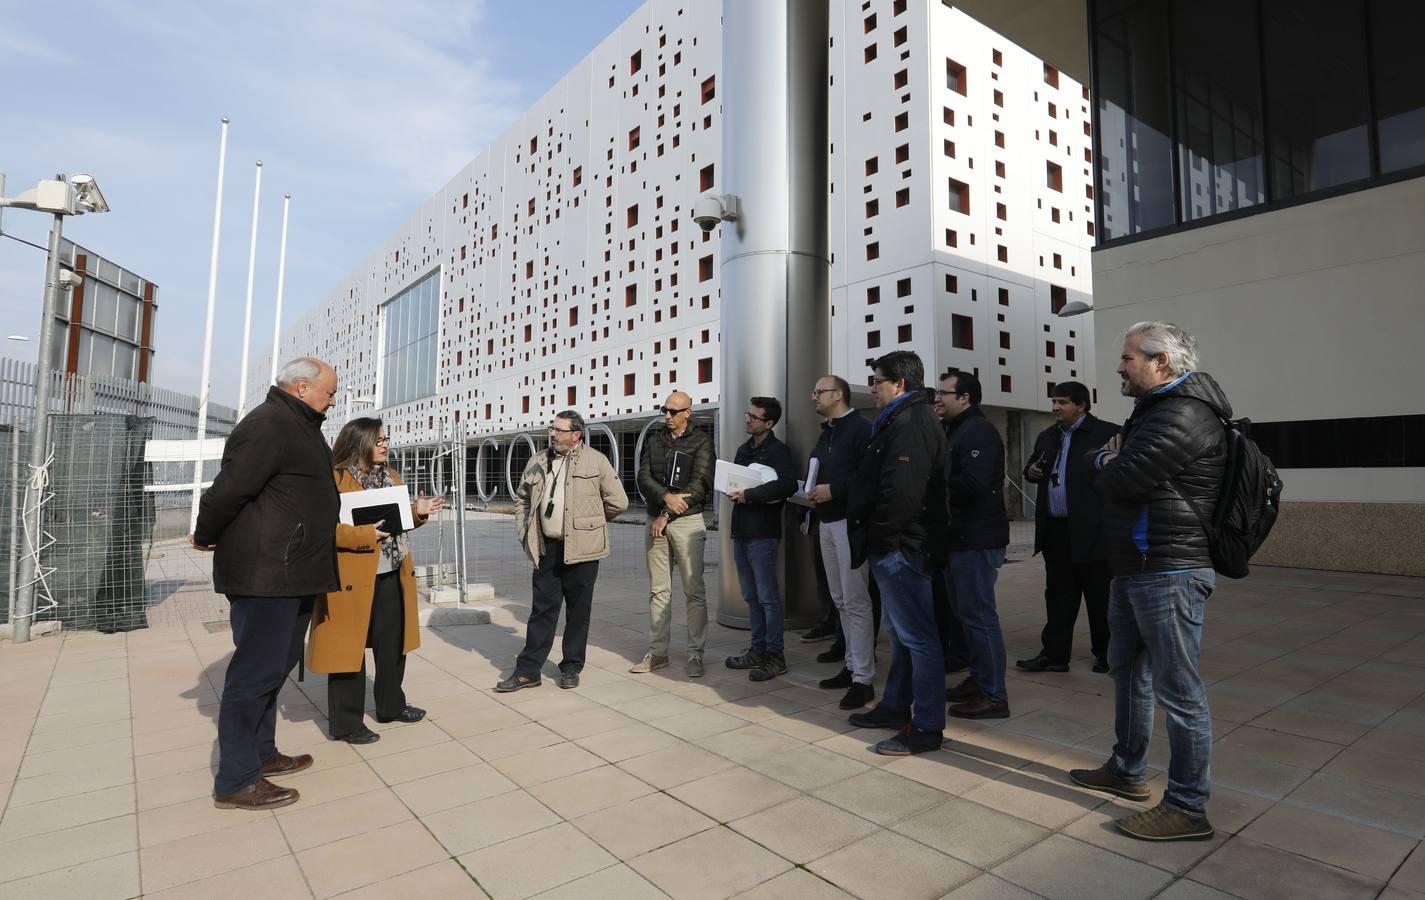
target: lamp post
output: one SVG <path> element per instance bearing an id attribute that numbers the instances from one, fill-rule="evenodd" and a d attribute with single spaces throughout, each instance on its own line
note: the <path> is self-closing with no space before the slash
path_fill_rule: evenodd
<path id="1" fill-rule="evenodd" d="M 67 181 L 63 174 L 52 180 L 41 180 L 37 187 L 12 199 L 0 197 L 0 206 L 28 209 L 52 214 L 53 222 L 49 237 L 45 287 L 37 351 L 38 361 L 35 391 L 35 410 L 28 465 L 31 475 L 26 484 L 24 506 L 25 529 L 29 546 L 21 559 L 17 589 L 11 596 L 12 639 L 18 643 L 29 641 L 34 609 L 34 600 L 40 573 L 38 556 L 41 528 L 40 503 L 44 486 L 34 475 L 45 467 L 48 456 L 47 430 L 52 383 L 54 321 L 60 291 L 66 288 L 60 277 L 60 251 L 63 216 L 108 212 L 109 207 L 92 176 L 77 175 Z"/>
<path id="2" fill-rule="evenodd" d="M 350 422 L 352 418 L 354 404 L 360 403 L 363 404 L 374 405 L 376 401 L 374 396 L 365 395 L 363 396 L 354 396 L 351 390 L 344 391 L 346 403 L 345 402 L 346 410 L 345 422 Z"/>
<path id="3" fill-rule="evenodd" d="M 1091 312 L 1094 308 L 1092 305 L 1080 300 L 1073 300 L 1066 303 L 1059 311 L 1056 315 L 1060 317 L 1070 317 L 1080 315 Z"/>

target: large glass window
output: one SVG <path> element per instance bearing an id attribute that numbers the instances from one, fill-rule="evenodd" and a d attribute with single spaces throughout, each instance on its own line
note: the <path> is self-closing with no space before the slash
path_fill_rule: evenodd
<path id="1" fill-rule="evenodd" d="M 437 349 L 439 274 L 438 270 L 391 299 L 383 308 L 384 324 L 384 343 L 382 351 L 382 388 L 379 402 L 382 407 L 389 407 L 427 396 L 435 392 Z"/>
<path id="2" fill-rule="evenodd" d="M 1425 87 L 1414 52 L 1425 30 L 1425 3 L 1390 0 L 1092 0 L 1099 235 L 1104 242 L 1328 191 L 1367 187 L 1382 176 L 1425 173 Z"/>
<path id="3" fill-rule="evenodd" d="M 1389 173 L 1425 164 L 1425 82 L 1417 56 L 1425 30 L 1425 4 L 1398 0 L 1375 0 L 1369 4 L 1370 37 L 1373 60 L 1372 73 L 1378 123 L 1380 168 L 1382 173 Z"/>

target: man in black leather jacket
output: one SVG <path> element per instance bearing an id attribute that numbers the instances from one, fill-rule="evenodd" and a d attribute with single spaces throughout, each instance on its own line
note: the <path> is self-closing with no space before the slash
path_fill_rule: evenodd
<path id="1" fill-rule="evenodd" d="M 901 756 L 940 749 L 945 722 L 943 653 L 934 616 L 930 578 L 937 565 L 927 557 L 943 546 L 946 520 L 943 474 L 946 441 L 923 384 L 924 370 L 920 358 L 909 351 L 892 351 L 874 362 L 872 391 L 880 411 L 850 487 L 847 514 L 852 568 L 869 561 L 882 595 L 884 613 L 891 633 L 891 658 L 882 700 L 871 710 L 850 715 L 850 722 L 858 727 L 887 727 L 899 732 L 875 747 L 879 754 Z"/>
<path id="2" fill-rule="evenodd" d="M 1156 698 L 1164 705 L 1171 756 L 1168 785 L 1158 807 L 1117 821 L 1119 829 L 1135 837 L 1154 840 L 1208 839 L 1214 831 L 1206 816 L 1212 737 L 1210 715 L 1198 662 L 1205 605 L 1216 584 L 1203 517 L 1210 520 L 1216 505 L 1225 465 L 1225 433 L 1220 420 L 1231 416 L 1231 406 L 1212 377 L 1197 371 L 1196 340 L 1177 324 L 1144 321 L 1127 330 L 1119 370 L 1123 393 L 1137 399 L 1121 435 L 1093 454 L 1097 490 L 1105 502 L 1105 542 L 1113 576 L 1109 605 L 1109 664 L 1115 684 L 1116 742 L 1109 760 L 1097 769 L 1071 771 L 1075 782 L 1132 800 L 1147 801 L 1146 761 Z"/>
<path id="3" fill-rule="evenodd" d="M 214 590 L 229 597 L 234 652 L 227 666 L 218 720 L 219 763 L 214 792 L 217 808 L 274 809 L 297 801 L 297 791 L 272 784 L 266 776 L 290 774 L 312 765 L 312 756 L 287 757 L 275 749 L 276 696 L 300 656 L 316 595 L 340 590 L 335 541 L 340 502 L 333 475 L 331 455 L 320 428 L 336 392 L 337 376 L 331 367 L 310 357 L 286 363 L 264 402 L 243 418 L 226 440 L 220 471 L 202 498 L 191 544 L 199 550 L 214 551 Z"/>

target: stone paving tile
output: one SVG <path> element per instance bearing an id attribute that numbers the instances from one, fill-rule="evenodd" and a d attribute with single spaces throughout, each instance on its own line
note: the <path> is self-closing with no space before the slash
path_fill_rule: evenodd
<path id="1" fill-rule="evenodd" d="M 482 763 L 403 783 L 393 787 L 393 791 L 415 815 L 422 817 L 450 808 L 470 803 L 516 789 L 516 785 L 488 764 Z"/>
<path id="2" fill-rule="evenodd" d="M 407 821 L 370 831 L 297 853 L 296 857 L 310 886 L 317 897 L 328 897 L 437 863 L 448 856 L 445 850 L 418 821 Z"/>
<path id="3" fill-rule="evenodd" d="M 559 823 L 562 819 L 525 791 L 517 790 L 424 816 L 423 823 L 451 855 L 459 855 L 523 836 Z"/>
<path id="4" fill-rule="evenodd" d="M 494 897 L 525 898 L 565 884 L 615 864 L 616 860 L 601 847 L 569 823 L 559 823 L 522 839 L 519 847 L 492 846 L 459 856 L 459 863 Z M 539 865 L 532 865 L 529 857 L 523 850 L 527 847 L 538 847 L 541 855 Z"/>
<path id="5" fill-rule="evenodd" d="M 1226 844 L 1189 872 L 1191 879 L 1247 899 L 1293 897 L 1372 898 L 1382 890 L 1384 882 L 1374 880 L 1239 837 Z"/>
<path id="6" fill-rule="evenodd" d="M 732 822 L 729 827 L 796 864 L 805 864 L 879 830 L 875 824 L 812 797 L 803 796 Z M 806 824 L 815 822 L 815 828 L 809 828 Z"/>
<path id="7" fill-rule="evenodd" d="M 144 848 L 140 851 L 144 888 L 146 892 L 162 890 L 239 869 L 259 862 L 289 855 L 289 850 L 280 828 L 269 814 L 234 825 L 230 828 L 191 836 Z M 227 811 L 234 816 L 243 811 Z"/>
<path id="8" fill-rule="evenodd" d="M 260 886 L 261 900 L 304 900 L 313 896 L 295 858 L 291 856 L 282 856 L 163 890 L 147 892 L 143 895 L 148 900 L 248 900 L 255 893 L 254 886 Z"/>
<path id="9" fill-rule="evenodd" d="M 27 878 L 0 883 L 0 900 L 70 900 L 81 897 L 88 900 L 126 900 L 139 895 L 141 887 L 139 853 L 127 852 L 100 859 L 43 872 Z"/>
<path id="10" fill-rule="evenodd" d="M 12 808 L 6 811 L 0 821 L 0 846 L 17 839 L 66 829 L 74 826 L 132 814 L 137 811 L 133 785 L 125 784 L 88 793 Z"/>
<path id="11" fill-rule="evenodd" d="M 621 860 L 627 861 L 655 849 L 716 826 L 717 822 L 665 793 L 652 793 L 572 820 L 572 824 Z"/>
<path id="12" fill-rule="evenodd" d="M 1042 895 L 1067 900 L 1114 900 L 1118 898 L 1139 898 L 1151 896 L 1169 884 L 1173 877 L 1167 872 L 1115 854 L 1056 833 L 994 868 L 994 875 Z"/>
<path id="13" fill-rule="evenodd" d="M 788 861 L 725 827 L 715 827 L 638 857 L 630 863 L 631 867 L 670 896 L 692 900 L 711 900 L 732 896 L 767 883 L 793 869 Z M 788 893 L 781 897 L 797 897 L 801 895 Z"/>

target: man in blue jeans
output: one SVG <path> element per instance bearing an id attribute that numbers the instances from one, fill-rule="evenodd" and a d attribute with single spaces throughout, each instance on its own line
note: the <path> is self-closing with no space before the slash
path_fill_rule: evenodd
<path id="1" fill-rule="evenodd" d="M 994 590 L 1009 540 L 1009 526 L 1003 490 L 1005 480 L 1004 449 L 1000 434 L 980 408 L 983 390 L 979 381 L 971 372 L 951 371 L 941 377 L 934 404 L 946 428 L 945 488 L 949 514 L 948 548 L 950 561 L 944 573 L 952 613 L 962 626 L 972 672 L 957 686 L 946 691 L 950 716 L 971 719 L 1007 718 L 1010 714 L 1005 683 L 1006 654 Z"/>
<path id="2" fill-rule="evenodd" d="M 1080 785 L 1137 801 L 1148 801 L 1146 762 L 1156 699 L 1165 709 L 1170 751 L 1168 786 L 1158 807 L 1117 820 L 1117 827 L 1130 836 L 1150 840 L 1206 840 L 1214 834 L 1205 809 L 1210 790 L 1211 720 L 1198 662 L 1205 605 L 1216 584 L 1205 525 L 1215 512 L 1225 467 L 1225 434 L 1219 418 L 1231 418 L 1231 406 L 1212 376 L 1197 371 L 1196 339 L 1172 323 L 1144 322 L 1128 328 L 1118 370 L 1124 394 L 1137 399 L 1121 434 L 1093 453 L 1096 487 L 1105 502 L 1104 539 L 1113 576 L 1109 600 L 1109 667 L 1115 686 L 1115 744 L 1108 762 L 1096 769 L 1071 770 L 1070 777 Z"/>
<path id="3" fill-rule="evenodd" d="M 748 606 L 752 645 L 743 654 L 726 658 L 727 668 L 748 670 L 751 681 L 765 681 L 787 672 L 784 650 L 783 609 L 778 583 L 778 559 L 785 501 L 797 488 L 790 449 L 772 433 L 783 412 L 779 400 L 769 397 L 752 397 L 745 418 L 748 440 L 738 449 L 733 462 L 743 466 L 762 465 L 775 471 L 776 478 L 756 487 L 730 492 L 733 507 L 731 527 L 735 563 L 743 596 Z"/>
<path id="4" fill-rule="evenodd" d="M 872 710 L 851 714 L 850 723 L 861 728 L 890 728 L 898 733 L 876 745 L 876 753 L 899 757 L 940 749 L 945 722 L 943 650 L 935 617 L 931 577 L 943 561 L 929 556 L 944 544 L 946 516 L 943 477 L 945 441 L 943 432 L 930 407 L 931 392 L 924 388 L 924 367 L 918 355 L 908 351 L 893 351 L 874 361 L 871 391 L 880 410 L 850 486 L 847 515 L 852 568 L 869 561 L 881 594 L 885 629 L 890 633 L 891 657 L 882 699 Z"/>

